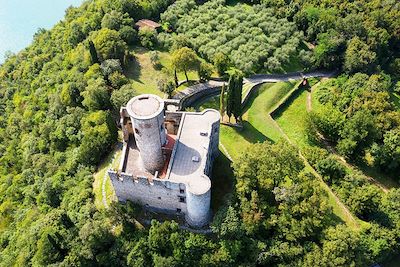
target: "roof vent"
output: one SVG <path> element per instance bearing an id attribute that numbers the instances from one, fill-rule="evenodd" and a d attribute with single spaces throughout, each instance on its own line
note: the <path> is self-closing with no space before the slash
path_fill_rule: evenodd
<path id="1" fill-rule="evenodd" d="M 193 156 L 192 159 L 193 162 L 199 162 L 200 160 L 198 156 Z"/>

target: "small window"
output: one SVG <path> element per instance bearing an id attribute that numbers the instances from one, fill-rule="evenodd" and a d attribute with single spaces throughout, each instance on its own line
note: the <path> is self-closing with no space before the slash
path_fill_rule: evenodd
<path id="1" fill-rule="evenodd" d="M 202 136 L 206 136 L 204 137 L 208 136 L 208 133 L 206 132 L 200 132 L 201 137 Z"/>
<path id="2" fill-rule="evenodd" d="M 198 156 L 193 156 L 192 159 L 193 162 L 199 162 L 200 160 Z"/>
<path id="3" fill-rule="evenodd" d="M 179 197 L 179 202 L 181 203 L 185 203 L 185 198 L 183 197 Z"/>
<path id="4" fill-rule="evenodd" d="M 185 193 L 184 189 L 180 189 L 180 193 L 183 194 Z"/>
<path id="5" fill-rule="evenodd" d="M 179 208 L 177 208 L 177 213 L 181 213 L 182 210 Z"/>

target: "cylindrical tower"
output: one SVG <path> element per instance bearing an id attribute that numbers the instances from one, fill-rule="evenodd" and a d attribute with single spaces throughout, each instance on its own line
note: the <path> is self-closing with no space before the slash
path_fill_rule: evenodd
<path id="1" fill-rule="evenodd" d="M 203 175 L 189 182 L 186 196 L 187 198 L 187 208 L 186 221 L 193 227 L 200 228 L 208 224 L 211 216 L 210 206 L 211 198 L 211 181 L 207 176 Z"/>
<path id="2" fill-rule="evenodd" d="M 164 124 L 164 101 L 156 95 L 146 94 L 147 95 L 142 95 L 132 98 L 128 103 L 126 109 L 131 119 L 134 130 L 134 134 L 137 146 L 138 147 L 143 164 L 146 170 L 153 173 L 158 170 L 162 169 L 164 162 L 164 157 L 162 149 L 166 142 L 166 132 Z"/>

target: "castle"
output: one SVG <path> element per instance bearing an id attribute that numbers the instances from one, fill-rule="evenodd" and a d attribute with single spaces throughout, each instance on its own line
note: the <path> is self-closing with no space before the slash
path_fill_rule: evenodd
<path id="1" fill-rule="evenodd" d="M 158 96 L 148 94 L 138 96 L 131 99 L 126 106 L 121 108 L 121 125 L 123 133 L 124 143 L 120 165 L 118 170 L 112 170 L 108 172 L 117 197 L 120 202 L 130 201 L 141 204 L 147 209 L 170 214 L 184 215 L 187 223 L 192 227 L 199 228 L 208 224 L 211 216 L 210 206 L 211 196 L 211 182 L 210 178 L 213 162 L 218 154 L 220 115 L 216 110 L 207 109 L 202 112 L 174 112 L 166 111 L 164 101 Z"/>

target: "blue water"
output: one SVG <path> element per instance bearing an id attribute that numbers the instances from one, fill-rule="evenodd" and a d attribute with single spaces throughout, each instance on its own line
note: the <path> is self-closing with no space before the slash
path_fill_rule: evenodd
<path id="1" fill-rule="evenodd" d="M 4 61 L 4 56 L 6 51 L 10 51 L 15 53 L 28 46 L 32 41 L 34 33 L 40 28 L 50 29 L 50 28 L 64 17 L 65 11 L 69 6 L 79 6 L 84 0 L 0 0 L 0 63 Z"/>

